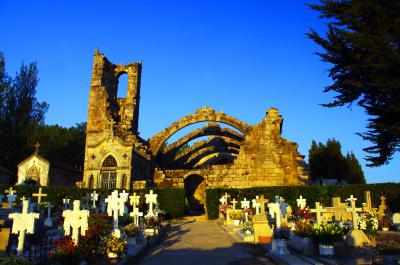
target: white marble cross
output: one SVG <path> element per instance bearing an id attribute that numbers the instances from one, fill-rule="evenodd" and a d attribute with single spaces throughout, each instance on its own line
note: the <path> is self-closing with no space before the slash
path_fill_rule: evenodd
<path id="1" fill-rule="evenodd" d="M 118 216 L 123 216 L 125 212 L 125 199 L 120 197 L 119 196 L 118 190 L 114 190 L 105 200 L 107 204 L 107 212 L 108 216 L 113 216 L 113 225 L 114 229 L 113 233 L 118 239 L 121 235 L 120 231 L 118 228 Z"/>
<path id="2" fill-rule="evenodd" d="M 252 207 L 256 209 L 256 214 L 260 214 L 260 205 L 261 207 L 260 203 L 257 202 L 258 198 L 259 200 L 259 195 L 258 197 L 257 195 L 255 199 L 252 199 Z"/>
<path id="3" fill-rule="evenodd" d="M 346 212 L 351 212 L 352 216 L 353 226 L 353 230 L 358 230 L 358 216 L 357 212 L 361 212 L 362 210 L 362 208 L 356 208 L 356 204 L 355 203 L 357 199 L 353 197 L 353 195 L 351 195 L 351 197 L 346 200 L 350 202 L 350 207 L 348 208 L 346 208 Z"/>
<path id="4" fill-rule="evenodd" d="M 71 234 L 71 227 L 72 229 L 72 239 L 76 246 L 79 242 L 79 230 L 80 228 L 80 233 L 83 237 L 86 233 L 87 228 L 88 230 L 88 225 L 89 211 L 87 210 L 80 210 L 80 200 L 74 200 L 73 205 L 73 209 L 71 210 L 64 210 L 62 215 L 65 219 L 64 220 L 64 227 L 65 235 L 67 236 Z"/>
<path id="5" fill-rule="evenodd" d="M 326 212 L 326 209 L 322 208 L 324 207 L 319 203 L 321 202 L 315 202 L 315 209 L 311 209 L 310 212 L 315 213 L 316 213 L 317 226 L 318 224 L 319 226 L 322 222 L 322 218 L 321 213 Z"/>
<path id="6" fill-rule="evenodd" d="M 33 197 L 38 197 L 37 203 L 38 201 L 38 207 L 40 207 L 41 199 L 43 197 L 47 197 L 47 194 L 42 193 L 42 186 L 41 188 L 40 186 L 39 191 L 40 192 L 32 194 Z"/>
<path id="7" fill-rule="evenodd" d="M 301 209 L 305 209 L 306 205 L 306 199 L 301 196 L 303 195 L 300 195 L 299 199 L 295 200 L 297 201 L 297 206 Z"/>
<path id="8" fill-rule="evenodd" d="M 11 189 L 13 188 L 11 187 L 7 190 L 5 190 L 6 195 L 8 192 L 9 195 L 13 195 L 15 191 L 16 190 Z"/>
<path id="9" fill-rule="evenodd" d="M 233 206 L 233 210 L 236 210 L 236 204 L 239 203 L 235 200 L 237 199 L 233 199 L 232 201 L 231 199 L 231 202 Z"/>
<path id="10" fill-rule="evenodd" d="M 226 199 L 223 195 L 219 200 L 222 205 L 226 205 L 227 203 Z"/>
<path id="11" fill-rule="evenodd" d="M 157 194 L 154 194 L 152 189 L 149 194 L 145 194 L 146 202 L 146 204 L 149 204 L 149 208 L 148 212 L 146 216 L 154 216 L 153 205 L 157 203 Z"/>
<path id="12" fill-rule="evenodd" d="M 120 198 L 124 199 L 124 210 L 124 214 L 127 214 L 128 212 L 128 208 L 126 204 L 125 203 L 128 202 L 129 193 L 128 193 L 124 190 L 120 193 L 119 194 Z"/>
<path id="13" fill-rule="evenodd" d="M 70 199 L 68 198 L 64 198 L 63 201 L 64 205 L 64 209 L 67 210 L 69 207 L 70 203 Z"/>
<path id="14" fill-rule="evenodd" d="M 9 214 L 9 218 L 14 220 L 13 221 L 12 232 L 14 234 L 19 234 L 17 250 L 17 255 L 22 255 L 23 253 L 24 243 L 25 237 L 25 233 L 31 234 L 34 233 L 34 229 L 35 219 L 39 219 L 39 213 L 28 213 L 29 203 L 29 201 L 25 200 L 24 199 L 23 204 L 22 213 L 15 213 Z"/>
<path id="15" fill-rule="evenodd" d="M 12 209 L 12 203 L 16 201 L 17 197 L 18 196 L 14 194 L 11 194 L 7 195 L 7 200 L 9 205 L 8 205 L 9 207 L 7 208 Z"/>
<path id="16" fill-rule="evenodd" d="M 53 226 L 53 223 L 51 217 L 51 208 L 52 208 L 55 206 L 53 205 L 49 202 L 48 203 L 45 207 L 45 209 L 46 207 L 48 211 L 48 215 L 44 222 L 44 225 L 49 227 Z"/>
<path id="17" fill-rule="evenodd" d="M 96 207 L 96 202 L 98 199 L 99 193 L 98 195 L 96 191 L 93 191 L 90 195 L 92 202 L 92 208 L 95 209 Z"/>
<path id="18" fill-rule="evenodd" d="M 130 204 L 134 207 L 132 208 L 136 208 L 139 204 L 140 199 L 140 195 L 136 195 L 136 192 L 134 192 L 132 196 L 129 196 L 130 202 Z"/>
<path id="19" fill-rule="evenodd" d="M 132 212 L 130 213 L 130 217 L 131 215 L 134 219 L 134 224 L 137 226 L 139 226 L 139 217 L 142 217 L 143 216 L 143 212 L 141 212 L 140 213 L 139 208 L 134 207 Z"/>
<path id="20" fill-rule="evenodd" d="M 250 206 L 250 201 L 248 201 L 245 197 L 243 201 L 241 201 L 241 208 L 243 208 L 245 210 L 249 208 Z M 245 211 L 245 220 L 247 223 L 248 219 L 248 213 L 249 212 Z"/>

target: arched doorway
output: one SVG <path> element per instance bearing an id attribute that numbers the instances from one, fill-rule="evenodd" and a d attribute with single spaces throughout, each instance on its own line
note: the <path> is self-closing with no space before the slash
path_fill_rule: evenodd
<path id="1" fill-rule="evenodd" d="M 25 183 L 28 183 L 34 185 L 38 183 L 40 183 L 40 174 L 38 168 L 34 165 L 28 170 L 25 180 L 26 178 Z"/>
<path id="2" fill-rule="evenodd" d="M 189 209 L 189 214 L 200 214 L 204 213 L 204 208 L 205 198 L 204 194 L 205 190 L 205 185 L 204 178 L 201 176 L 196 174 L 192 174 L 192 175 L 187 176 L 184 181 L 184 186 Z"/>
<path id="3" fill-rule="evenodd" d="M 114 157 L 110 155 L 103 161 L 101 172 L 101 188 L 106 189 L 115 189 L 116 187 L 116 173 L 117 163 Z"/>

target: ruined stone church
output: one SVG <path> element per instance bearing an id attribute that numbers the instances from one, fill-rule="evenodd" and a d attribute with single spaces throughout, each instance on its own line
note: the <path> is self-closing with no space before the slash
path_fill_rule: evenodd
<path id="1" fill-rule="evenodd" d="M 267 111 L 264 119 L 257 124 L 250 125 L 231 116 L 208 107 L 201 108 L 177 121 L 167 128 L 147 140 L 140 137 L 138 128 L 142 62 L 125 65 L 115 65 L 96 49 L 94 57 L 89 100 L 83 182 L 79 184 L 86 188 L 129 189 L 143 185 L 153 185 L 167 187 L 184 187 L 189 195 L 200 198 L 205 187 L 226 187 L 239 188 L 276 185 L 302 185 L 308 181 L 302 155 L 297 152 L 297 144 L 281 137 L 283 119 L 276 108 L 271 108 Z M 167 144 L 168 139 L 174 134 L 187 126 L 203 122 L 209 122 L 202 128 L 196 129 L 175 142 Z M 120 75 L 128 75 L 127 94 L 125 98 L 116 98 Z M 208 138 L 188 146 L 190 142 L 204 136 Z M 223 128 L 219 125 L 223 124 L 231 126 Z"/>

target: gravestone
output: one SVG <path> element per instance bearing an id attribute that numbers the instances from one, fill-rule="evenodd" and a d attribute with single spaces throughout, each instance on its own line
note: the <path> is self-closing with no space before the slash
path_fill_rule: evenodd
<path id="1" fill-rule="evenodd" d="M 260 208 L 259 213 L 256 213 L 253 217 L 254 242 L 257 244 L 258 243 L 262 243 L 267 244 L 271 242 L 272 241 L 273 229 L 273 225 L 272 228 L 269 224 L 266 212 L 265 211 L 265 204 L 268 203 L 268 200 L 264 198 L 264 195 L 259 196 L 261 197 L 255 199 L 255 203 L 257 203 Z"/>
<path id="2" fill-rule="evenodd" d="M 128 197 L 130 198 L 130 203 L 133 207 L 133 211 L 130 214 L 131 218 L 132 216 L 134 220 L 134 224 L 137 226 L 139 226 L 139 218 L 143 216 L 143 212 L 140 212 L 138 207 L 137 206 L 139 205 L 140 197 L 139 195 L 136 195 L 135 191 L 132 196 Z"/>
<path id="3" fill-rule="evenodd" d="M 317 225 L 321 225 L 322 223 L 322 217 L 321 213 L 325 212 L 327 210 L 323 208 L 322 204 L 319 203 L 321 202 L 315 202 L 315 209 L 311 209 L 310 212 L 315 213 L 316 213 L 316 217 Z"/>
<path id="4" fill-rule="evenodd" d="M 65 219 L 64 220 L 64 227 L 65 235 L 68 236 L 71 234 L 71 228 L 72 230 L 72 240 L 74 241 L 75 245 L 79 244 L 79 231 L 80 229 L 80 233 L 83 237 L 86 233 L 87 228 L 88 230 L 88 225 L 89 211 L 87 210 L 80 210 L 80 200 L 74 200 L 73 205 L 73 209 L 71 210 L 64 210 L 62 215 Z"/>
<path id="5" fill-rule="evenodd" d="M 99 193 L 98 195 L 96 191 L 93 191 L 90 195 L 92 202 L 92 208 L 95 209 L 96 209 L 96 202 L 98 199 Z"/>
<path id="6" fill-rule="evenodd" d="M 400 213 L 394 213 L 392 217 L 393 224 L 396 228 L 396 230 L 399 230 L 400 228 Z"/>
<path id="7" fill-rule="evenodd" d="M 120 198 L 124 199 L 124 214 L 127 214 L 128 212 L 128 208 L 126 204 L 127 200 L 128 202 L 129 193 L 128 193 L 124 190 L 119 194 Z"/>
<path id="8" fill-rule="evenodd" d="M 33 197 L 37 197 L 37 199 L 38 197 L 37 202 L 39 208 L 41 203 L 42 197 L 47 197 L 47 194 L 42 193 L 42 186 L 41 188 L 40 186 L 39 191 L 40 192 L 32 194 Z"/>
<path id="9" fill-rule="evenodd" d="M 245 210 L 245 220 L 247 223 L 248 219 L 248 212 L 246 211 L 249 207 L 250 209 L 250 201 L 248 201 L 245 197 L 243 201 L 241 201 L 241 208 Z"/>
<path id="10" fill-rule="evenodd" d="M 364 212 L 370 212 L 375 213 L 377 212 L 377 208 L 373 208 L 372 205 L 372 203 L 370 191 L 365 191 L 365 203 L 361 204 L 364 206 L 362 208 Z"/>
<path id="11" fill-rule="evenodd" d="M 355 203 L 357 199 L 352 195 L 346 200 L 350 202 L 350 207 L 346 208 L 346 211 L 351 213 L 352 217 L 353 229 L 349 231 L 346 237 L 346 242 L 347 246 L 356 247 L 362 247 L 366 244 L 370 243 L 368 238 L 362 230 L 359 230 L 358 225 L 358 212 L 362 212 L 362 208 L 357 208 Z"/>
<path id="12" fill-rule="evenodd" d="M 125 199 L 119 197 L 118 190 L 114 190 L 111 195 L 107 197 L 105 201 L 107 204 L 107 210 L 108 216 L 113 216 L 113 233 L 117 238 L 121 238 L 121 233 L 118 227 L 118 216 L 123 216 L 125 212 Z"/>
<path id="13" fill-rule="evenodd" d="M 255 212 L 256 214 L 260 214 L 260 205 L 261 204 L 257 203 L 258 198 L 259 200 L 259 195 L 258 197 L 257 195 L 255 199 L 252 199 L 252 207 L 255 208 Z"/>
<path id="14" fill-rule="evenodd" d="M 233 199 L 232 201 L 231 199 L 231 202 L 233 206 L 233 210 L 236 210 L 236 204 L 239 203 L 235 200 L 237 199 Z"/>
<path id="15" fill-rule="evenodd" d="M 300 197 L 296 200 L 298 208 L 301 209 L 305 209 L 306 207 L 306 199 L 302 197 L 302 195 L 300 195 Z"/>
<path id="16" fill-rule="evenodd" d="M 332 200 L 332 206 L 330 207 L 326 207 L 325 209 L 326 211 L 322 213 L 324 223 L 325 222 L 335 221 L 339 222 L 346 221 L 351 221 L 352 219 L 350 212 L 346 212 L 346 208 L 349 206 L 345 203 L 341 202 L 341 198 L 339 197 L 334 197 Z"/>
<path id="17" fill-rule="evenodd" d="M 44 222 L 44 225 L 49 227 L 53 226 L 53 224 L 51 216 L 51 208 L 55 207 L 53 206 L 55 205 L 52 205 L 49 201 L 48 204 L 44 207 L 47 208 L 48 212 L 48 215 Z"/>
<path id="18" fill-rule="evenodd" d="M 17 197 L 17 195 L 13 194 L 9 194 L 8 196 L 7 194 L 8 208 L 8 209 L 12 209 L 12 206 L 15 201 L 16 201 Z"/>
<path id="19" fill-rule="evenodd" d="M 27 200 L 24 200 L 23 203 L 22 213 L 15 213 L 9 214 L 9 219 L 13 219 L 12 233 L 14 234 L 18 234 L 19 232 L 17 251 L 17 255 L 23 255 L 23 251 L 25 238 L 25 233 L 32 234 L 34 233 L 34 229 L 35 219 L 39 219 L 39 213 L 28 213 L 29 203 Z"/>
<path id="20" fill-rule="evenodd" d="M 380 198 L 381 200 L 381 204 L 379 206 L 378 210 L 378 214 L 379 218 L 383 218 L 385 215 L 387 208 L 388 208 L 386 204 L 386 198 L 385 196 L 381 196 Z"/>
<path id="21" fill-rule="evenodd" d="M 149 204 L 148 214 L 147 212 L 146 216 L 154 216 L 153 206 L 157 203 L 157 194 L 154 194 L 152 189 L 151 189 L 149 194 L 145 194 L 146 202 L 146 204 Z"/>
<path id="22" fill-rule="evenodd" d="M 68 198 L 64 198 L 63 201 L 64 206 L 64 210 L 65 210 L 69 209 L 70 205 L 70 199 Z"/>

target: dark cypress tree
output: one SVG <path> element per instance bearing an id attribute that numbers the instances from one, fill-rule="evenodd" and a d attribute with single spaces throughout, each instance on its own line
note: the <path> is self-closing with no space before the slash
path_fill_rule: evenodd
<path id="1" fill-rule="evenodd" d="M 366 183 L 363 170 L 359 162 L 355 156 L 353 152 L 349 153 L 347 153 L 346 158 L 347 169 L 346 174 L 346 178 L 349 183 L 354 184 L 364 184 Z"/>
<path id="2" fill-rule="evenodd" d="M 363 108 L 369 116 L 368 120 L 367 131 L 359 134 L 365 140 L 370 141 L 372 145 L 364 149 L 369 155 L 365 158 L 368 162 L 367 166 L 378 166 L 388 163 L 395 152 L 400 151 L 400 21 L 400 0 L 320 0 L 319 4 L 308 5 L 320 13 L 320 17 L 326 19 L 328 28 L 325 36 L 321 36 L 314 30 L 307 34 L 313 41 L 323 48 L 323 52 L 316 53 L 322 60 L 330 64 L 329 77 L 333 79 L 333 84 L 325 88 L 324 92 L 336 92 L 337 94 L 332 102 L 323 106 L 332 107 L 356 104 Z"/>

